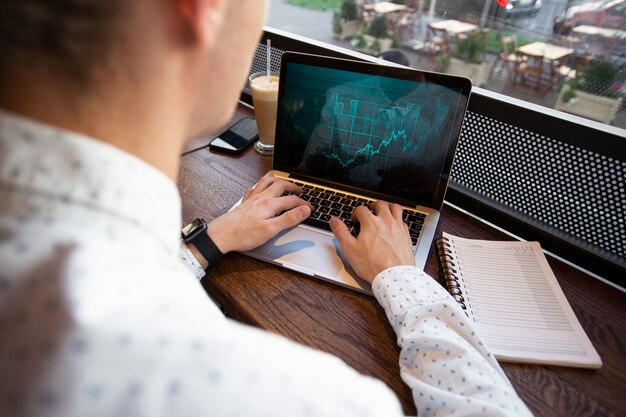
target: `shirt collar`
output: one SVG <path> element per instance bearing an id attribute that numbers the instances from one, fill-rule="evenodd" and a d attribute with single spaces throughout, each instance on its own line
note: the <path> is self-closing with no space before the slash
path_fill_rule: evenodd
<path id="1" fill-rule="evenodd" d="M 113 146 L 78 133 L 64 130 L 0 110 L 0 185 L 45 195 L 60 204 L 73 204 L 112 214 L 142 228 L 152 234 L 169 249 L 174 250 L 180 237 L 180 217 L 181 202 L 176 186 L 164 173 L 142 160 Z"/>

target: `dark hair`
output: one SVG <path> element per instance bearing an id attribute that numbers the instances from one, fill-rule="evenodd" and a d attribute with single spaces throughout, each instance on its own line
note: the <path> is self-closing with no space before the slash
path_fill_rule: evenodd
<path id="1" fill-rule="evenodd" d="M 5 75 L 32 66 L 43 67 L 48 71 L 53 71 L 73 82 L 84 84 L 88 80 L 93 68 L 106 58 L 112 43 L 112 35 L 119 11 L 126 0 L 0 0 L 0 75 L 2 83 L 7 82 Z"/>
<path id="2" fill-rule="evenodd" d="M 405 54 L 401 51 L 396 49 L 390 49 L 377 56 L 384 60 L 396 63 L 402 65 L 406 66 L 410 66 L 409 60 Z"/>

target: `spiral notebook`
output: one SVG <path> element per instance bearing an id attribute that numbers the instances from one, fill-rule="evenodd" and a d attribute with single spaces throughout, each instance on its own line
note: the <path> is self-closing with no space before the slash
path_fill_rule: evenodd
<path id="1" fill-rule="evenodd" d="M 443 233 L 443 237 L 435 242 L 440 267 L 440 277 L 456 300 L 463 307 L 492 353 L 501 361 L 543 364 L 588 368 L 601 368 L 602 361 L 576 317 L 550 268 L 538 242 L 522 242 L 471 240 Z"/>

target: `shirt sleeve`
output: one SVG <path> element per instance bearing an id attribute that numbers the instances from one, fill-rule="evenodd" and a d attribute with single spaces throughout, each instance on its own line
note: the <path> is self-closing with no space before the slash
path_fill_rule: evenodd
<path id="1" fill-rule="evenodd" d="M 471 321 L 458 304 L 441 285 L 416 267 L 400 266 L 387 269 L 376 276 L 372 286 L 375 296 L 382 306 L 397 336 L 397 343 L 401 349 L 400 366 L 402 378 L 412 391 L 413 397 L 420 414 L 426 416 L 478 415 L 501 416 L 531 416 L 532 414 L 517 394 L 496 360 L 484 344 Z"/>
<path id="2" fill-rule="evenodd" d="M 179 256 L 182 262 L 193 275 L 200 281 L 206 274 L 205 270 L 202 267 L 184 241 L 180 239 L 180 245 Z"/>

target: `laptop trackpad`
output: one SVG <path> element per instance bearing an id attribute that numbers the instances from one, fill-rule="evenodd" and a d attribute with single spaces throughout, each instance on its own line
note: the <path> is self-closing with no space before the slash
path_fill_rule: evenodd
<path id="1" fill-rule="evenodd" d="M 250 255 L 276 262 L 294 264 L 316 272 L 331 276 L 337 276 L 343 265 L 341 258 L 337 254 L 336 248 L 333 242 L 334 237 L 322 232 L 318 232 L 308 228 L 297 227 L 283 232 L 263 245 L 255 249 L 248 252 Z"/>

